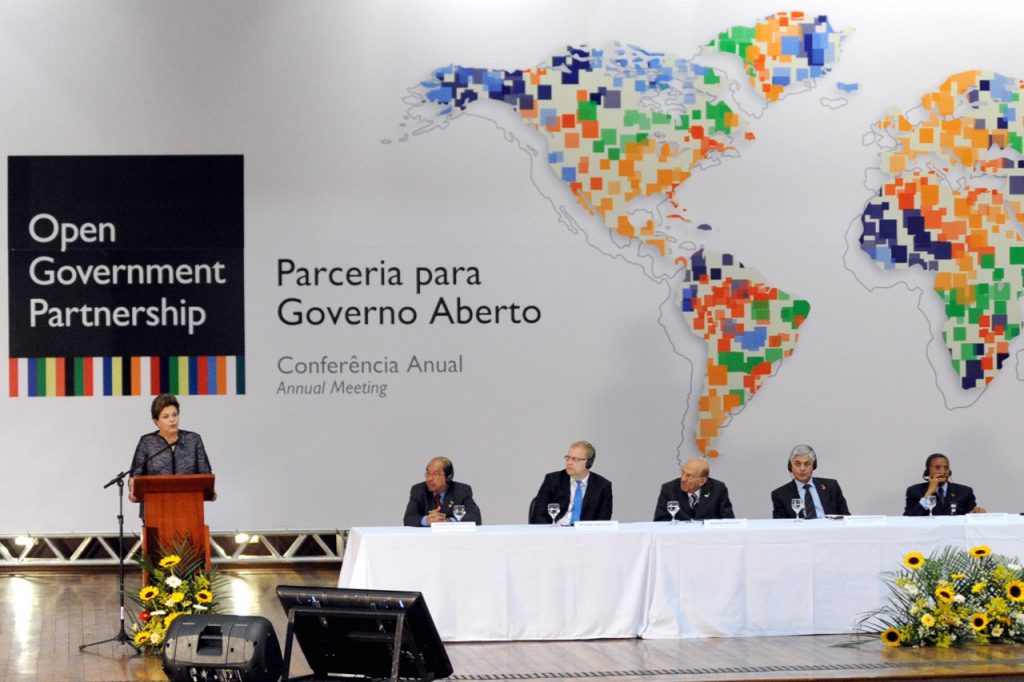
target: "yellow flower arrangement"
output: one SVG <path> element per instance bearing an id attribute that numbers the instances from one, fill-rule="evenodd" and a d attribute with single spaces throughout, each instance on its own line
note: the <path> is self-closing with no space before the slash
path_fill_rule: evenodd
<path id="1" fill-rule="evenodd" d="M 132 627 L 134 643 L 147 653 L 155 654 L 159 653 L 170 626 L 180 615 L 198 612 L 214 613 L 218 611 L 217 595 L 220 589 L 220 576 L 203 574 L 204 561 L 190 546 L 184 545 L 155 562 L 147 556 L 140 562 L 149 576 L 150 584 L 141 588 L 134 599 L 142 609 L 138 614 Z"/>
<path id="2" fill-rule="evenodd" d="M 1007 642 L 1024 643 L 1024 565 L 1020 560 L 994 555 L 987 545 L 978 545 L 967 550 L 948 547 L 925 557 L 918 551 L 906 552 L 898 570 L 883 573 L 882 578 L 889 590 L 888 604 L 865 615 L 857 626 L 858 632 L 878 635 L 887 647 L 924 646 L 948 647 L 971 643 L 986 645 Z"/>

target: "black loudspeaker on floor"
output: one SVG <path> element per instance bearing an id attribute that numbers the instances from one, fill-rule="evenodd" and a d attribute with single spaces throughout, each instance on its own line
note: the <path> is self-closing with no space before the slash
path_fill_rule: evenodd
<path id="1" fill-rule="evenodd" d="M 272 624 L 265 617 L 206 614 L 178 616 L 168 629 L 162 653 L 164 671 L 172 682 L 190 682 L 197 679 L 228 682 L 277 682 L 282 674 L 282 658 L 280 646 Z"/>

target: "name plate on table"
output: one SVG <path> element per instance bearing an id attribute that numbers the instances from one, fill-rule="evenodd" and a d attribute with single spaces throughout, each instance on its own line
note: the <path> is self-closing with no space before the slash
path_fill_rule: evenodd
<path id="1" fill-rule="evenodd" d="M 470 533 L 475 532 L 477 525 L 475 522 L 447 522 L 445 523 L 435 523 L 430 526 L 431 532 L 436 533 Z"/>
<path id="2" fill-rule="evenodd" d="M 574 524 L 574 528 L 579 531 L 596 532 L 618 531 L 619 522 L 615 520 L 600 520 L 584 521 L 580 520 Z"/>
<path id="3" fill-rule="evenodd" d="M 967 524 L 986 523 L 998 523 L 1008 521 L 1009 517 L 1008 513 L 969 513 L 963 516 Z"/>
<path id="4" fill-rule="evenodd" d="M 887 525 L 887 517 L 884 515 L 851 515 L 843 517 L 844 525 L 850 527 L 879 526 Z"/>
<path id="5" fill-rule="evenodd" d="M 737 518 L 735 519 L 704 519 L 703 524 L 704 528 L 715 529 L 743 529 L 747 528 L 747 518 Z"/>

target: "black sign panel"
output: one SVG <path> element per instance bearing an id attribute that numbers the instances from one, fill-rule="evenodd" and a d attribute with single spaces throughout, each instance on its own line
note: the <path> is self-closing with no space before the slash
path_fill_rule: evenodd
<path id="1" fill-rule="evenodd" d="M 244 356 L 244 237 L 243 156 L 88 156 L 8 157 L 8 204 L 10 356 L 15 357 L 163 356 Z"/>

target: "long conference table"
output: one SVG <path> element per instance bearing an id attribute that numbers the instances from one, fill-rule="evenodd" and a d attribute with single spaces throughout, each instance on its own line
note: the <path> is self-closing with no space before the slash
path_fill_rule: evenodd
<path id="1" fill-rule="evenodd" d="M 888 594 L 880 574 L 898 569 L 906 553 L 918 550 L 925 555 L 949 545 L 965 549 L 984 543 L 997 555 L 1024 556 L 1024 518 L 1017 516 L 970 522 L 961 517 L 880 518 L 870 525 L 840 520 L 749 520 L 745 527 L 713 528 L 697 523 L 623 523 L 613 530 L 587 530 L 564 527 L 512 525 L 480 526 L 474 532 L 440 533 L 427 529 L 395 527 L 353 527 L 345 550 L 339 584 L 343 588 L 419 591 L 423 594 L 443 641 L 493 641 L 643 637 L 657 639 L 850 633 L 863 614 L 884 604 Z"/>

